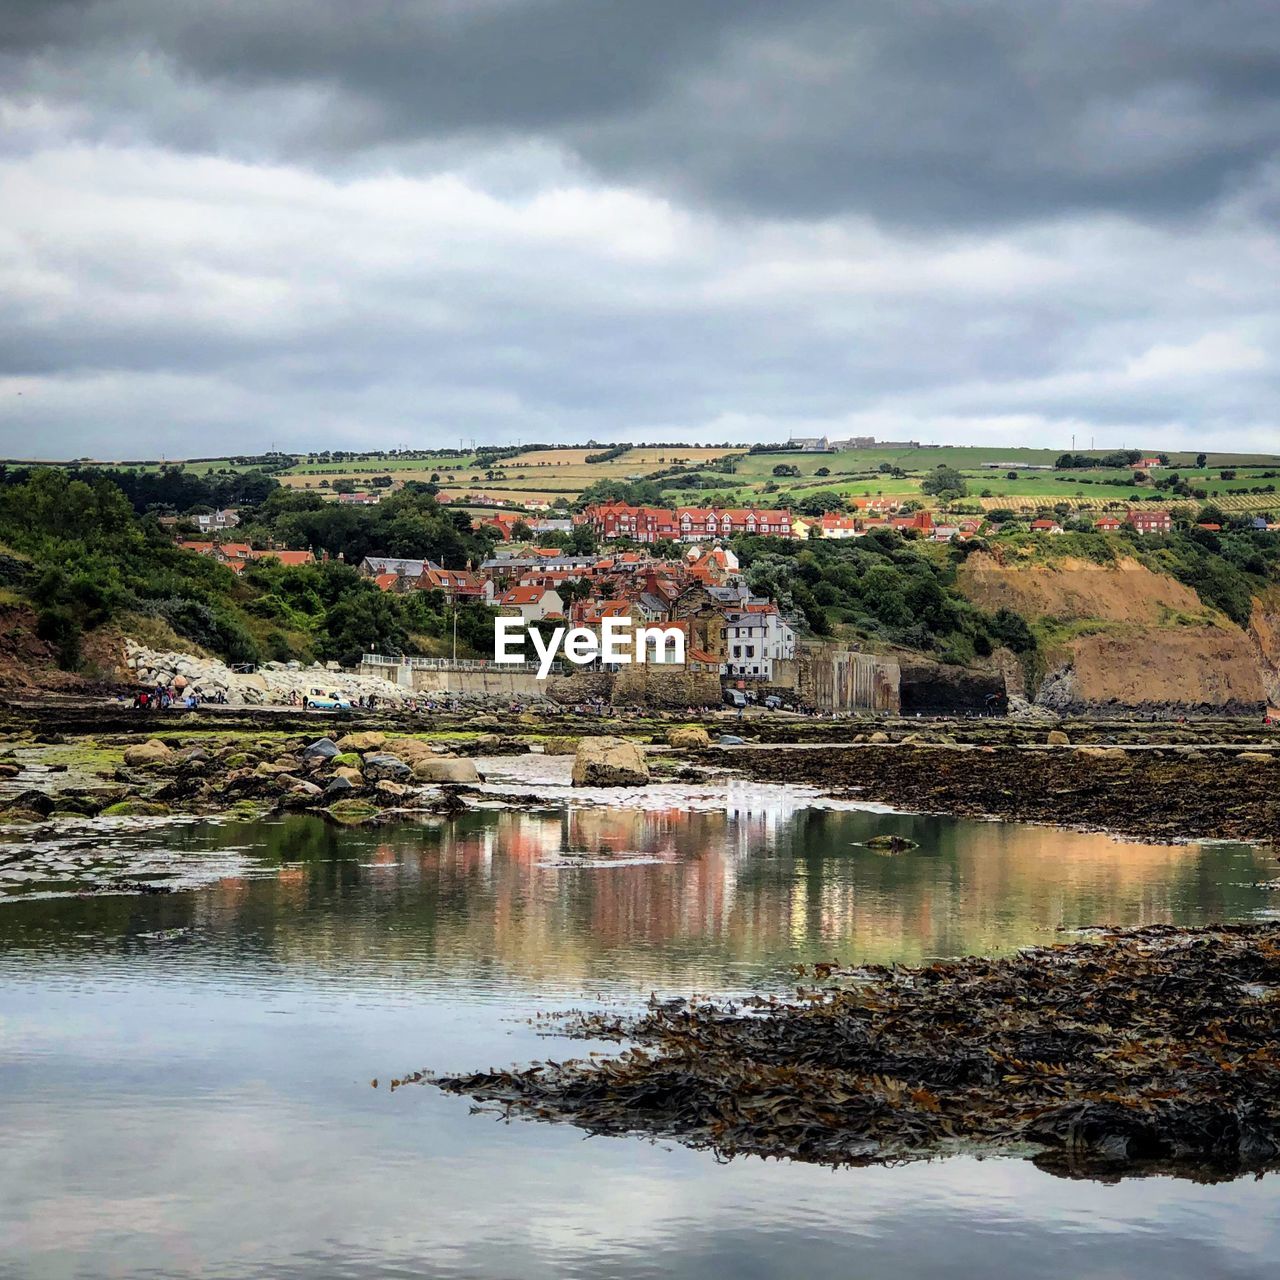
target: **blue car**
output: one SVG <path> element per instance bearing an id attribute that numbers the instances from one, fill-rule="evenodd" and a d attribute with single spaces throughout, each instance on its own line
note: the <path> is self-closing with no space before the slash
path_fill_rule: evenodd
<path id="1" fill-rule="evenodd" d="M 349 711 L 352 705 L 349 699 L 345 698 L 336 692 L 327 692 L 321 688 L 312 688 L 308 693 L 303 702 L 304 708 L 328 711 Z"/>

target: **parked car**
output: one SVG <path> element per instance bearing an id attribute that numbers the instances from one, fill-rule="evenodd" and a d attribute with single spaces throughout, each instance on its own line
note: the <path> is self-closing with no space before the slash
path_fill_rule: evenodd
<path id="1" fill-rule="evenodd" d="M 335 692 L 329 692 L 317 687 L 309 690 L 303 702 L 304 708 L 329 711 L 349 711 L 352 706 L 350 700 Z"/>

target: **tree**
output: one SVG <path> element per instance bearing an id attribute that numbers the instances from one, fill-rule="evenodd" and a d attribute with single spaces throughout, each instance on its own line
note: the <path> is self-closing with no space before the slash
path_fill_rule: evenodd
<path id="1" fill-rule="evenodd" d="M 814 474 L 818 477 L 828 477 L 831 473 L 829 468 L 824 466 L 817 469 Z"/>
<path id="2" fill-rule="evenodd" d="M 1202 452 L 1196 455 L 1195 465 L 1197 469 L 1202 469 L 1206 466 L 1207 460 L 1207 455 Z"/>
<path id="3" fill-rule="evenodd" d="M 947 500 L 967 496 L 968 490 L 966 480 L 960 472 L 944 464 L 939 466 L 934 472 L 926 476 L 921 482 L 921 492 Z"/>
<path id="4" fill-rule="evenodd" d="M 772 468 L 772 474 L 776 477 L 796 477 L 800 475 L 799 467 L 792 464 L 779 463 Z"/>

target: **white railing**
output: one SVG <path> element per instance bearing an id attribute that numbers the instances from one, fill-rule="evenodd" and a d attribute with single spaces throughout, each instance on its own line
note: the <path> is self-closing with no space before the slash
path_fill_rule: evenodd
<path id="1" fill-rule="evenodd" d="M 540 670 L 540 664 L 531 662 L 499 664 L 489 660 L 418 657 L 412 656 L 399 657 L 376 654 L 363 654 L 361 661 L 362 665 L 393 667 L 407 666 L 411 669 L 438 671 L 516 673 L 535 673 Z M 568 668 L 564 662 L 558 661 L 552 663 L 550 670 L 557 674 L 564 674 Z"/>

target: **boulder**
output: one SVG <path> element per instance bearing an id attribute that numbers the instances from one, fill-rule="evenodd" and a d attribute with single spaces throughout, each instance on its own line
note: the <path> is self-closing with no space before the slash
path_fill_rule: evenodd
<path id="1" fill-rule="evenodd" d="M 387 735 L 379 731 L 363 731 L 345 734 L 336 744 L 341 752 L 352 752 L 375 751 L 380 749 L 387 743 Z"/>
<path id="2" fill-rule="evenodd" d="M 101 811 L 101 816 L 108 817 L 165 816 L 172 812 L 166 804 L 155 801 L 140 799 L 132 799 L 119 802 L 109 806 Z"/>
<path id="3" fill-rule="evenodd" d="M 872 733 L 869 737 L 868 741 L 873 744 L 887 744 L 892 741 L 890 736 L 886 731 L 880 730 Z"/>
<path id="4" fill-rule="evenodd" d="M 900 740 L 902 745 L 915 746 L 930 745 L 930 738 L 926 734 L 919 732 L 914 732 L 906 735 Z"/>
<path id="5" fill-rule="evenodd" d="M 472 759 L 452 757 L 434 757 L 421 759 L 414 766 L 412 772 L 415 779 L 425 782 L 476 785 L 482 780 Z"/>
<path id="6" fill-rule="evenodd" d="M 329 738 L 325 737 L 318 740 L 305 747 L 303 751 L 304 757 L 317 757 L 323 759 L 330 759 L 339 754 L 339 747 Z"/>
<path id="7" fill-rule="evenodd" d="M 1274 762 L 1275 757 L 1272 753 L 1257 751 L 1244 751 L 1235 756 L 1236 761 L 1247 763 L 1269 765 Z"/>
<path id="8" fill-rule="evenodd" d="M 710 736 L 704 728 L 697 726 L 683 726 L 667 731 L 666 738 L 668 745 L 674 748 L 695 750 L 707 748 L 711 746 Z"/>
<path id="9" fill-rule="evenodd" d="M 347 824 L 359 824 L 379 816 L 379 811 L 375 805 L 366 801 L 355 799 L 339 799 L 328 807 L 327 811 L 330 817 L 339 822 Z"/>
<path id="10" fill-rule="evenodd" d="M 353 782 L 344 776 L 335 776 L 324 789 L 323 795 L 326 800 L 340 800 L 350 796 L 357 788 Z"/>
<path id="11" fill-rule="evenodd" d="M 290 794 L 315 798 L 323 795 L 323 789 L 317 785 L 306 780 L 298 778 L 280 779 L 289 783 L 288 789 Z"/>
<path id="12" fill-rule="evenodd" d="M 377 795 L 387 798 L 396 799 L 404 797 L 408 792 L 408 788 L 401 784 L 387 779 L 381 779 L 375 785 L 374 790 Z"/>
<path id="13" fill-rule="evenodd" d="M 1077 757 L 1112 760 L 1123 760 L 1127 757 L 1123 748 L 1117 747 L 1087 746 L 1076 747 L 1074 753 Z"/>
<path id="14" fill-rule="evenodd" d="M 359 769 L 362 764 L 362 758 L 358 752 L 352 751 L 343 751 L 331 758 L 328 763 L 335 768 L 342 767 Z"/>
<path id="15" fill-rule="evenodd" d="M 1070 745 L 1070 738 L 1066 733 L 1060 730 L 1052 730 L 1047 733 L 1046 740 L 1047 744 L 1053 746 L 1066 746 Z"/>
<path id="16" fill-rule="evenodd" d="M 153 767 L 171 762 L 173 753 L 165 744 L 153 738 L 145 743 L 127 748 L 124 753 L 124 764 L 133 767 Z"/>
<path id="17" fill-rule="evenodd" d="M 435 749 L 430 742 L 417 738 L 399 738 L 391 741 L 387 744 L 388 750 L 411 765 L 418 760 L 435 754 Z"/>
<path id="18" fill-rule="evenodd" d="M 339 778 L 344 779 L 355 787 L 362 785 L 364 781 L 363 775 L 359 769 L 344 766 L 336 769 L 333 774 L 334 778 Z"/>
<path id="19" fill-rule="evenodd" d="M 625 739 L 605 736 L 584 738 L 579 742 L 573 766 L 572 781 L 575 786 L 609 787 L 646 785 L 650 780 L 650 769 L 637 745 Z"/>
<path id="20" fill-rule="evenodd" d="M 411 767 L 398 757 L 390 754 L 370 754 L 364 757 L 363 769 L 366 779 L 373 781 L 384 779 L 401 780 L 411 776 Z"/>
<path id="21" fill-rule="evenodd" d="M 576 737 L 566 736 L 549 736 L 543 740 L 544 753 L 548 755 L 570 755 L 575 754 L 580 740 Z"/>
<path id="22" fill-rule="evenodd" d="M 20 766 L 14 763 L 8 762 L 0 763 L 0 778 L 12 778 L 16 777 L 20 774 L 21 770 Z"/>
<path id="23" fill-rule="evenodd" d="M 8 807 L 34 812 L 42 816 L 51 813 L 56 807 L 56 802 L 52 797 L 36 789 L 27 789 L 20 793 L 6 798 Z"/>

